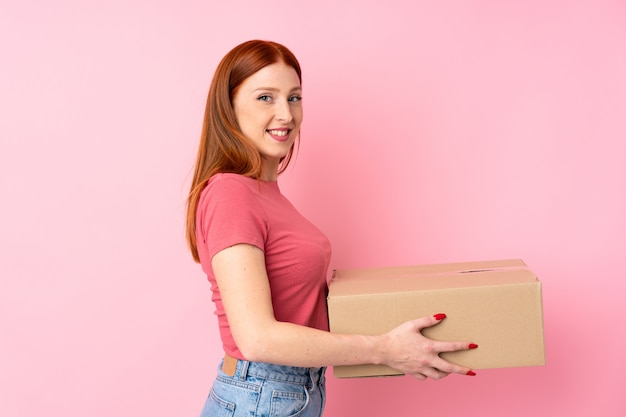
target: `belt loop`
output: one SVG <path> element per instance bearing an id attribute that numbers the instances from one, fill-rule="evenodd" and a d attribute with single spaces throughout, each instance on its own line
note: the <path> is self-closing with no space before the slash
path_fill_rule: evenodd
<path id="1" fill-rule="evenodd" d="M 246 360 L 239 360 L 238 362 L 238 366 L 240 366 L 239 379 L 244 381 L 247 377 L 248 369 L 250 362 Z"/>
<path id="2" fill-rule="evenodd" d="M 312 384 L 312 388 L 315 388 L 319 383 L 320 377 L 320 373 L 319 375 L 320 368 L 309 368 L 309 376 Z"/>

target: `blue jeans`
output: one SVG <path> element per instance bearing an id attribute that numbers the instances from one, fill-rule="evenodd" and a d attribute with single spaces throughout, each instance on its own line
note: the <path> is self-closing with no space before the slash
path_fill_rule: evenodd
<path id="1" fill-rule="evenodd" d="M 222 362 L 219 367 L 218 374 L 205 404 L 200 417 L 321 417 L 325 402 L 325 368 L 304 368 L 238 360 L 234 376 L 229 376 L 222 371 Z"/>

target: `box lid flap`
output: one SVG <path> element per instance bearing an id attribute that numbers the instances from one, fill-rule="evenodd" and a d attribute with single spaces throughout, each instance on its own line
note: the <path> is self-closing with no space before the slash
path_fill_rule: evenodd
<path id="1" fill-rule="evenodd" d="M 537 278 L 521 259 L 508 260 L 460 263 L 376 268 L 338 269 L 334 271 L 329 293 L 329 297 L 364 294 L 403 292 L 414 290 L 435 290 L 453 288 L 462 288 L 482 286 L 529 283 L 537 282 Z"/>

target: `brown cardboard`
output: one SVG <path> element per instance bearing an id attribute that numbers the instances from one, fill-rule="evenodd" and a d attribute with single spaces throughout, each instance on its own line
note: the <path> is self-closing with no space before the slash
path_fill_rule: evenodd
<path id="1" fill-rule="evenodd" d="M 379 268 L 335 270 L 329 287 L 328 304 L 331 333 L 376 335 L 385 333 L 405 321 L 438 313 L 444 313 L 448 316 L 441 323 L 422 332 L 426 336 L 435 340 L 466 341 L 478 344 L 478 349 L 440 354 L 445 360 L 476 369 L 545 365 L 541 283 L 521 259 Z M 385 366 L 369 365 L 338 366 L 333 369 L 335 377 L 354 377 L 400 375 L 398 371 Z"/>

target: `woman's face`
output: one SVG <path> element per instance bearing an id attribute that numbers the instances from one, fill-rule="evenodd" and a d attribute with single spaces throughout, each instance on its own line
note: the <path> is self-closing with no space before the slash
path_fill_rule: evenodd
<path id="1" fill-rule="evenodd" d="M 281 62 L 265 67 L 253 74 L 242 83 L 233 98 L 233 106 L 239 126 L 243 134 L 253 142 L 263 158 L 263 169 L 262 180 L 275 180 L 280 160 L 287 155 L 298 135 L 303 116 L 300 81 L 296 72 L 293 68 Z"/>

